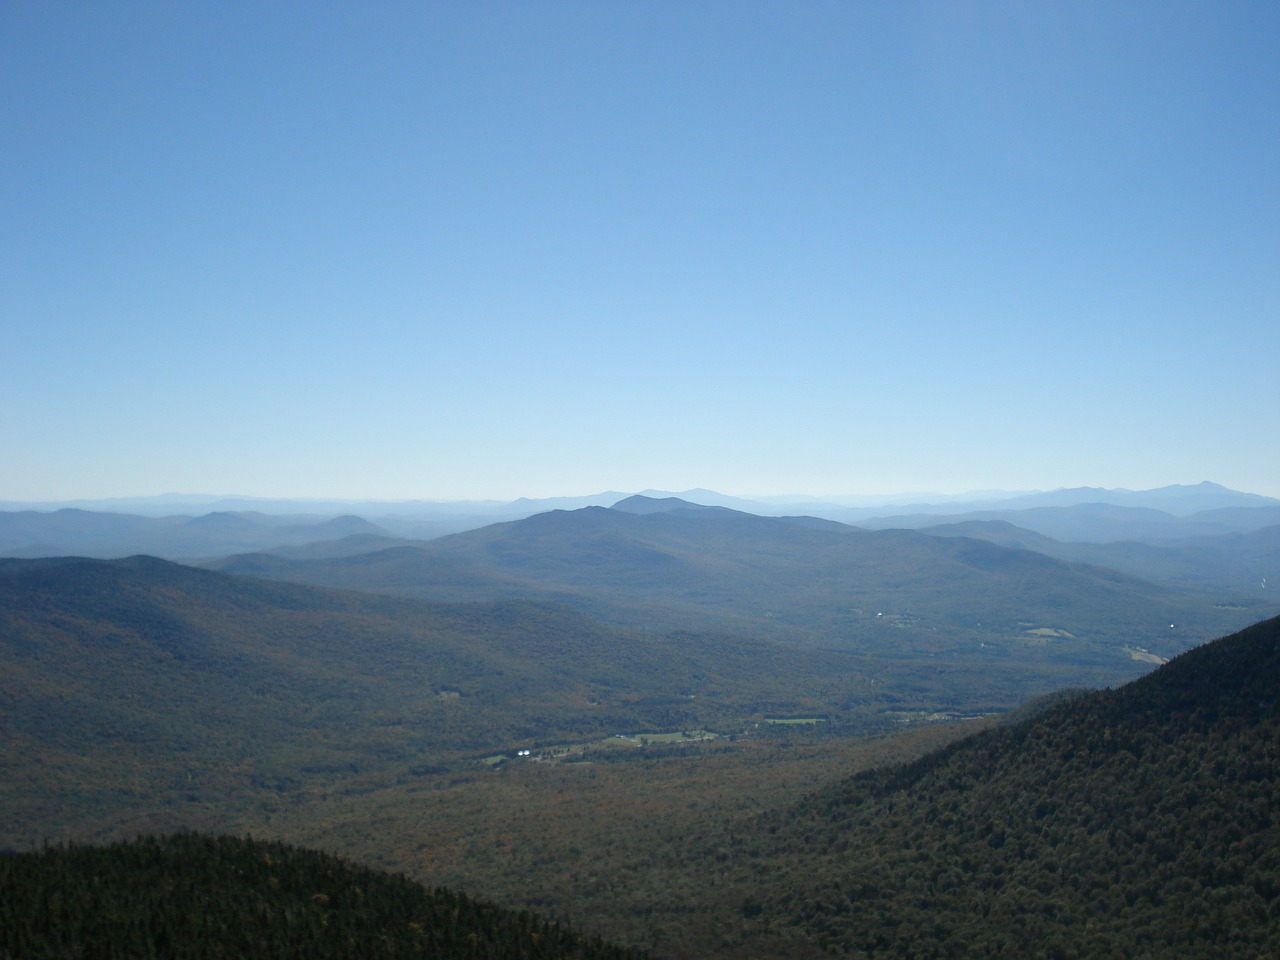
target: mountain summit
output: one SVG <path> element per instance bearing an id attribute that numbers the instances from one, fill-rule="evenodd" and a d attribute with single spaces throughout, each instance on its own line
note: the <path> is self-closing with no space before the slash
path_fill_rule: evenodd
<path id="1" fill-rule="evenodd" d="M 676 497 L 656 498 L 638 494 L 626 498 L 615 503 L 611 509 L 623 512 L 644 515 L 677 511 L 681 510 L 723 512 L 736 512 L 724 507 L 695 503 Z"/>

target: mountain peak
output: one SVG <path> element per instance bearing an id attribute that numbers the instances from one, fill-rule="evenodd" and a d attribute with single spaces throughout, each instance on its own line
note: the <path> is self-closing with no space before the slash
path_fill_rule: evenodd
<path id="1" fill-rule="evenodd" d="M 724 508 L 694 503 L 674 496 L 658 498 L 637 494 L 625 498 L 614 504 L 611 509 L 632 514 L 647 514 L 671 512 L 679 510 L 712 511 L 722 511 Z"/>

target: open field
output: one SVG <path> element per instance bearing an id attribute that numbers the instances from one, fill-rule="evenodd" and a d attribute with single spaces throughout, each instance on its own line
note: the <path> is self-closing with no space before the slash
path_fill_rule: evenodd
<path id="1" fill-rule="evenodd" d="M 510 761 L 575 761 L 586 762 L 603 752 L 621 750 L 626 751 L 661 745 L 690 746 L 703 744 L 719 739 L 724 735 L 702 729 L 678 731 L 648 731 L 632 734 L 616 734 L 606 737 L 583 742 L 561 743 L 530 748 L 519 748 L 507 752 L 494 754 L 481 758 L 481 763 L 491 766 Z"/>
<path id="2" fill-rule="evenodd" d="M 801 717 L 777 718 L 765 717 L 764 723 L 770 725 L 814 725 L 827 722 L 829 718 L 823 717 Z"/>

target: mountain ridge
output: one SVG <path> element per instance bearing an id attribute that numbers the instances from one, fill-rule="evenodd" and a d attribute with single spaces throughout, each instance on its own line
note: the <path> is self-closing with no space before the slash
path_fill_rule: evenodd
<path id="1" fill-rule="evenodd" d="M 978 539 L 948 538 L 899 529 L 871 531 L 813 518 L 767 517 L 717 507 L 685 508 L 679 499 L 632 501 L 641 510 L 594 507 L 549 512 L 444 537 L 397 551 L 311 563 L 236 557 L 217 562 L 214 568 L 440 600 L 540 597 L 570 604 L 607 623 L 641 629 L 712 629 L 887 656 L 904 654 L 974 658 L 989 643 L 1020 656 L 1096 656 L 1105 646 L 1143 648 L 1164 658 L 1245 622 L 1248 609 L 1266 609 L 1266 601 L 1243 602 L 1237 594 L 1212 596 L 1153 584 L 1127 574 Z"/>
<path id="2" fill-rule="evenodd" d="M 492 500 L 444 501 L 301 500 L 185 495 L 48 502 L 0 501 L 0 554 L 17 549 L 51 549 L 67 553 L 85 553 L 90 547 L 39 537 L 16 543 L 4 533 L 13 513 L 46 514 L 62 509 L 145 517 L 154 520 L 227 512 L 273 519 L 287 518 L 320 520 L 354 514 L 400 538 L 428 539 L 555 509 L 578 509 L 585 506 L 612 506 L 630 494 L 609 491 L 579 497 L 521 498 L 509 502 Z M 1249 518 L 1258 509 L 1280 511 L 1280 499 L 1232 490 L 1206 480 L 1196 485 L 1172 485 L 1145 491 L 1082 487 L 1047 492 L 996 494 L 988 492 L 958 496 L 935 496 L 924 499 L 884 497 L 825 498 L 805 496 L 748 498 L 729 496 L 701 488 L 678 492 L 646 490 L 636 494 L 651 499 L 678 498 L 701 505 L 720 506 L 764 516 L 807 515 L 852 524 L 894 516 L 911 526 L 926 524 L 918 515 L 958 517 L 980 511 L 1076 506 L 1091 503 L 1159 509 L 1173 516 L 1220 512 L 1218 517 L 1204 516 L 1201 522 L 1216 522 L 1242 531 L 1268 525 Z M 137 539 L 114 555 L 142 552 L 164 553 Z M 214 556 L 218 548 L 190 550 L 186 556 Z M 1269 523 L 1280 523 L 1279 511 Z"/>

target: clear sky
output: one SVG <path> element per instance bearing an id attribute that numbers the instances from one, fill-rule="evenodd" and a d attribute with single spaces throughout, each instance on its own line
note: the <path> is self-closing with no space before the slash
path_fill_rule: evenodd
<path id="1" fill-rule="evenodd" d="M 0 4 L 0 499 L 43 500 L 172 492 L 346 498 L 506 498 L 703 487 L 745 496 L 1217 483 L 1277 497 L 1280 482 L 1280 3 L 1266 2 L 537 2 L 7 2 Z"/>

